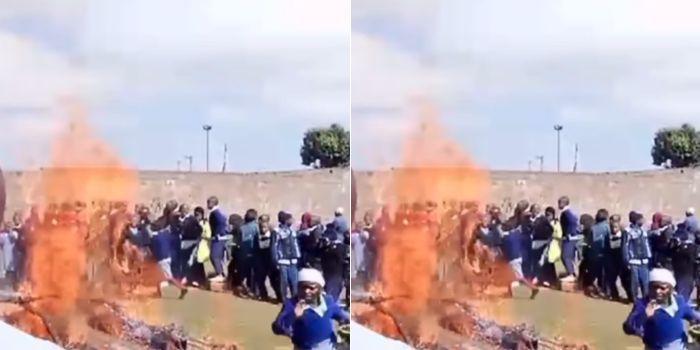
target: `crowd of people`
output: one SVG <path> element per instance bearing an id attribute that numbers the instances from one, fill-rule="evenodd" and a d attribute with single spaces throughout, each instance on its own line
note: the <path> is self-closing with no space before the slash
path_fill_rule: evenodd
<path id="1" fill-rule="evenodd" d="M 301 216 L 301 222 L 297 225 L 292 214 L 282 211 L 277 214 L 277 223 L 273 224 L 269 215 L 250 209 L 242 216 L 235 214 L 227 216 L 219 206 L 218 198 L 212 197 L 207 200 L 206 207 L 179 204 L 173 200 L 166 203 L 160 216 L 154 217 L 147 205 L 137 205 L 132 212 L 125 203 L 94 203 L 90 209 L 85 203 L 50 205 L 42 214 L 35 206 L 26 217 L 19 212 L 14 214 L 11 222 L 4 223 L 0 232 L 0 277 L 6 287 L 15 288 L 27 278 L 27 249 L 44 228 L 73 225 L 84 235 L 90 261 L 86 279 L 91 279 L 102 264 L 116 266 L 126 274 L 133 272 L 142 264 L 149 261 L 157 263 L 163 277 L 158 290 L 170 283 L 180 289 L 180 297 L 185 297 L 188 287 L 206 287 L 214 283 L 227 283 L 239 296 L 280 303 L 297 294 L 298 270 L 307 267 L 322 271 L 326 293 L 337 301 L 341 300 L 341 292 L 346 288 L 346 302 L 349 297 L 349 276 L 346 272 L 349 264 L 349 229 L 342 208 L 338 208 L 332 221 L 324 225 L 319 216 L 305 213 Z M 206 273 L 205 263 L 213 265 L 213 275 Z M 101 258 L 95 251 L 105 252 Z M 90 249 L 100 244 L 102 249 Z"/>
<path id="2" fill-rule="evenodd" d="M 280 211 L 275 224 L 268 214 L 260 214 L 254 209 L 247 210 L 242 216 L 237 214 L 225 215 L 217 197 L 209 197 L 205 207 L 195 207 L 172 200 L 165 204 L 160 215 L 154 216 L 149 206 L 137 205 L 131 211 L 125 202 L 74 203 L 49 206 L 41 212 L 33 206 L 27 216 L 18 211 L 0 229 L 0 287 L 18 290 L 32 281 L 32 264 L 46 261 L 34 262 L 29 257 L 33 248 L 43 244 L 46 249 L 66 249 L 65 244 L 74 245 L 75 253 L 84 253 L 86 271 L 76 270 L 90 287 L 109 276 L 114 286 L 122 283 L 124 276 L 136 276 L 137 283 L 156 283 L 159 297 L 168 284 L 179 288 L 181 300 L 186 296 L 190 287 L 211 288 L 214 284 L 227 285 L 240 297 L 282 304 L 281 312 L 271 325 L 275 334 L 289 336 L 297 349 L 334 349 L 337 342 L 333 320 L 348 324 L 349 295 L 350 231 L 342 208 L 336 209 L 332 220 L 324 224 L 320 216 L 304 212 L 298 224 L 291 213 Z M 155 267 L 156 281 L 146 277 L 147 266 Z M 340 299 L 345 288 L 345 310 Z M 57 235 L 66 239 L 46 240 Z M 61 246 L 49 247 L 59 241 Z"/>
<path id="3" fill-rule="evenodd" d="M 382 245 L 388 242 L 386 235 L 396 231 L 392 227 L 424 225 L 438 241 L 449 235 L 460 236 L 461 258 L 477 270 L 481 267 L 500 262 L 509 266 L 512 273 L 512 286 L 523 284 L 531 288 L 533 299 L 541 286 L 553 288 L 568 284 L 577 286 L 589 296 L 624 302 L 633 302 L 649 294 L 649 273 L 654 267 L 665 268 L 672 272 L 678 283 L 673 287 L 688 301 L 696 286 L 700 286 L 700 233 L 694 208 L 688 208 L 682 221 L 674 223 L 670 215 L 654 212 L 648 225 L 643 213 L 632 211 L 627 215 L 627 224 L 623 224 L 622 216 L 601 208 L 594 214 L 577 214 L 568 197 L 564 196 L 558 199 L 557 207 L 545 207 L 523 200 L 517 203 L 512 213 L 505 215 L 497 205 L 487 205 L 482 211 L 476 203 L 443 203 L 443 209 L 433 202 L 402 205 L 393 213 L 384 207 L 377 217 L 369 211 L 361 221 L 354 224 L 351 236 L 351 248 L 353 252 L 352 275 L 362 280 L 376 280 Z M 624 290 L 624 299 L 618 287 Z"/>

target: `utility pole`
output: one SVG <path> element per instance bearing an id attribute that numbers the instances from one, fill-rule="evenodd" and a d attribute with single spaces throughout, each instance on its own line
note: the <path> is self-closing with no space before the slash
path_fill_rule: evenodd
<path id="1" fill-rule="evenodd" d="M 528 160 L 528 172 L 532 171 L 532 160 Z"/>
<path id="2" fill-rule="evenodd" d="M 181 170 L 181 160 L 177 160 L 177 171 L 180 172 Z"/>
<path id="3" fill-rule="evenodd" d="M 574 161 L 573 172 L 575 173 L 577 170 L 578 164 L 579 150 L 578 143 L 575 143 L 575 150 Z"/>
<path id="4" fill-rule="evenodd" d="M 562 125 L 556 124 L 555 126 L 554 124 L 554 129 L 557 133 L 557 172 L 560 172 L 561 167 L 560 156 L 560 137 L 561 131 L 564 127 Z"/>
<path id="5" fill-rule="evenodd" d="M 210 131 L 212 130 L 212 126 L 207 124 L 203 125 L 203 127 L 204 132 L 205 130 L 206 136 L 206 172 L 209 172 L 209 163 L 210 165 L 209 158 L 210 160 L 209 153 L 209 149 L 210 141 L 209 143 L 210 137 Z"/>
<path id="6" fill-rule="evenodd" d="M 535 157 L 539 160 L 540 166 L 540 172 L 543 172 L 544 166 L 543 168 L 544 160 L 544 156 L 542 155 L 538 156 Z"/>
<path id="7" fill-rule="evenodd" d="M 184 156 L 184 158 L 188 160 L 189 164 L 189 172 L 192 172 L 193 170 L 193 156 L 189 155 Z"/>
<path id="8" fill-rule="evenodd" d="M 223 162 L 222 173 L 224 173 L 226 172 L 227 160 L 227 154 L 228 150 L 226 142 L 224 145 L 224 156 Z"/>

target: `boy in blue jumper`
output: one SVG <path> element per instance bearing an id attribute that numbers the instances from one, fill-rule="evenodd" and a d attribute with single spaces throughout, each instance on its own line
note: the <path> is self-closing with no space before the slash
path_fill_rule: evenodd
<path id="1" fill-rule="evenodd" d="M 657 268 L 650 271 L 649 296 L 636 301 L 630 314 L 623 325 L 624 332 L 629 335 L 635 335 L 641 337 L 647 350 L 682 350 L 687 348 L 687 337 L 684 326 L 683 320 L 700 322 L 700 313 L 690 307 L 683 297 L 672 292 L 676 282 L 672 272 L 662 268 Z"/>
<path id="2" fill-rule="evenodd" d="M 510 223 L 503 224 L 504 229 L 502 243 L 502 251 L 505 258 L 508 262 L 515 277 L 514 283 L 521 282 L 531 289 L 531 299 L 535 298 L 539 292 L 538 287 L 533 284 L 529 279 L 525 278 L 522 267 L 523 262 L 522 253 L 524 236 L 522 232 L 522 226 L 519 226 L 513 229 Z M 512 283 L 509 289 L 509 294 L 512 298 L 513 293 L 512 289 L 513 285 Z"/>
<path id="3" fill-rule="evenodd" d="M 286 300 L 280 313 L 272 325 L 272 331 L 278 335 L 285 335 L 291 338 L 295 350 L 334 350 L 337 342 L 332 320 L 344 323 L 349 323 L 349 314 L 340 308 L 333 298 L 322 293 L 325 282 L 321 272 L 312 268 L 304 268 L 299 271 L 298 295 Z"/>
<path id="4" fill-rule="evenodd" d="M 172 263 L 173 235 L 172 235 L 170 226 L 158 231 L 151 231 L 152 236 L 151 243 L 151 251 L 159 266 L 163 274 L 164 281 L 161 282 L 158 287 L 158 296 L 162 297 L 162 287 L 170 283 L 180 289 L 180 294 L 179 298 L 183 299 L 188 292 L 187 288 L 178 279 L 174 278 L 171 267 Z"/>

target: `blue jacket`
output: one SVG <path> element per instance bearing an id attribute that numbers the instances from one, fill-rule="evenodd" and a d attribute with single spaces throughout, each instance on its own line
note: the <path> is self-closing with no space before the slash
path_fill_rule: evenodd
<path id="1" fill-rule="evenodd" d="M 277 231 L 273 244 L 274 261 L 279 264 L 288 265 L 295 265 L 296 263 L 294 260 L 300 259 L 301 255 L 297 234 L 294 230 L 289 227 L 280 225 Z"/>
<path id="2" fill-rule="evenodd" d="M 285 302 L 281 311 L 272 325 L 272 332 L 278 335 L 285 335 L 291 338 L 296 348 L 303 349 L 310 349 L 317 344 L 330 339 L 334 345 L 337 341 L 334 331 L 332 320 L 344 323 L 349 322 L 349 316 L 329 295 L 322 295 L 326 304 L 326 310 L 322 316 L 313 310 L 309 309 L 305 310 L 302 316 L 297 319 L 294 310 L 299 298 L 295 297 L 289 299 Z"/>
<path id="3" fill-rule="evenodd" d="M 251 221 L 241 226 L 240 231 L 241 235 L 239 245 L 240 252 L 246 254 L 253 254 L 256 240 L 260 234 L 258 225 L 256 221 Z"/>
<path id="4" fill-rule="evenodd" d="M 173 236 L 171 233 L 169 228 L 161 230 L 151 239 L 151 250 L 156 260 L 159 261 L 172 257 L 173 241 Z"/>
<path id="5" fill-rule="evenodd" d="M 609 236 L 611 235 L 611 231 L 609 221 L 604 221 L 598 222 L 591 227 L 591 234 L 587 243 L 588 243 L 589 249 L 596 254 L 603 254 L 605 250 L 607 241 Z"/>
<path id="6" fill-rule="evenodd" d="M 578 217 L 572 210 L 567 208 L 567 209 L 561 212 L 560 218 L 560 222 L 562 229 L 562 233 L 565 240 L 579 235 L 578 229 L 579 221 Z"/>
<path id="7" fill-rule="evenodd" d="M 502 244 L 502 249 L 504 256 L 508 262 L 522 257 L 522 243 L 524 238 L 520 227 L 517 228 L 512 230 L 508 234 L 503 237 Z"/>
<path id="8" fill-rule="evenodd" d="M 687 343 L 687 338 L 684 328 L 683 319 L 690 321 L 700 321 L 700 314 L 689 306 L 682 296 L 676 294 L 674 297 L 678 309 L 672 317 L 666 310 L 658 309 L 650 319 L 646 317 L 645 309 L 650 301 L 648 297 L 636 301 L 631 312 L 626 320 L 623 324 L 623 329 L 626 334 L 642 337 L 644 343 L 647 348 L 657 350 L 662 350 L 664 346 L 680 339 L 684 344 Z"/>
<path id="9" fill-rule="evenodd" d="M 222 213 L 220 209 L 217 208 L 210 213 L 209 218 L 209 223 L 211 230 L 212 234 L 212 238 L 221 237 L 227 235 L 227 225 L 228 227 L 227 217 Z"/>
<path id="10" fill-rule="evenodd" d="M 644 259 L 649 260 L 652 256 L 647 232 L 642 227 L 630 226 L 627 231 L 623 235 L 622 250 L 624 262 L 628 264 L 641 265 L 644 265 Z"/>

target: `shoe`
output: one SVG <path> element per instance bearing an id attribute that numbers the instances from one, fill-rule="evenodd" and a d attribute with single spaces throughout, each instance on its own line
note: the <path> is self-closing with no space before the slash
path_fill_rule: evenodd
<path id="1" fill-rule="evenodd" d="M 200 285 L 199 282 L 195 281 L 192 281 L 192 286 L 197 287 L 201 286 Z"/>
<path id="2" fill-rule="evenodd" d="M 187 294 L 189 289 L 185 288 L 180 291 L 179 299 L 181 300 L 184 299 L 184 298 Z"/>
<path id="3" fill-rule="evenodd" d="M 549 288 L 550 286 L 551 288 L 551 284 L 547 281 L 543 281 L 542 285 L 545 287 Z"/>
<path id="4" fill-rule="evenodd" d="M 531 293 L 530 299 L 532 300 L 535 299 L 539 292 L 539 289 L 533 289 Z"/>
<path id="5" fill-rule="evenodd" d="M 223 282 L 225 281 L 225 277 L 221 275 L 219 275 L 209 279 L 210 282 L 216 282 L 218 283 Z"/>
<path id="6" fill-rule="evenodd" d="M 564 277 L 560 279 L 560 281 L 565 282 L 575 282 L 576 280 L 576 279 L 573 275 L 569 275 L 569 276 Z"/>

